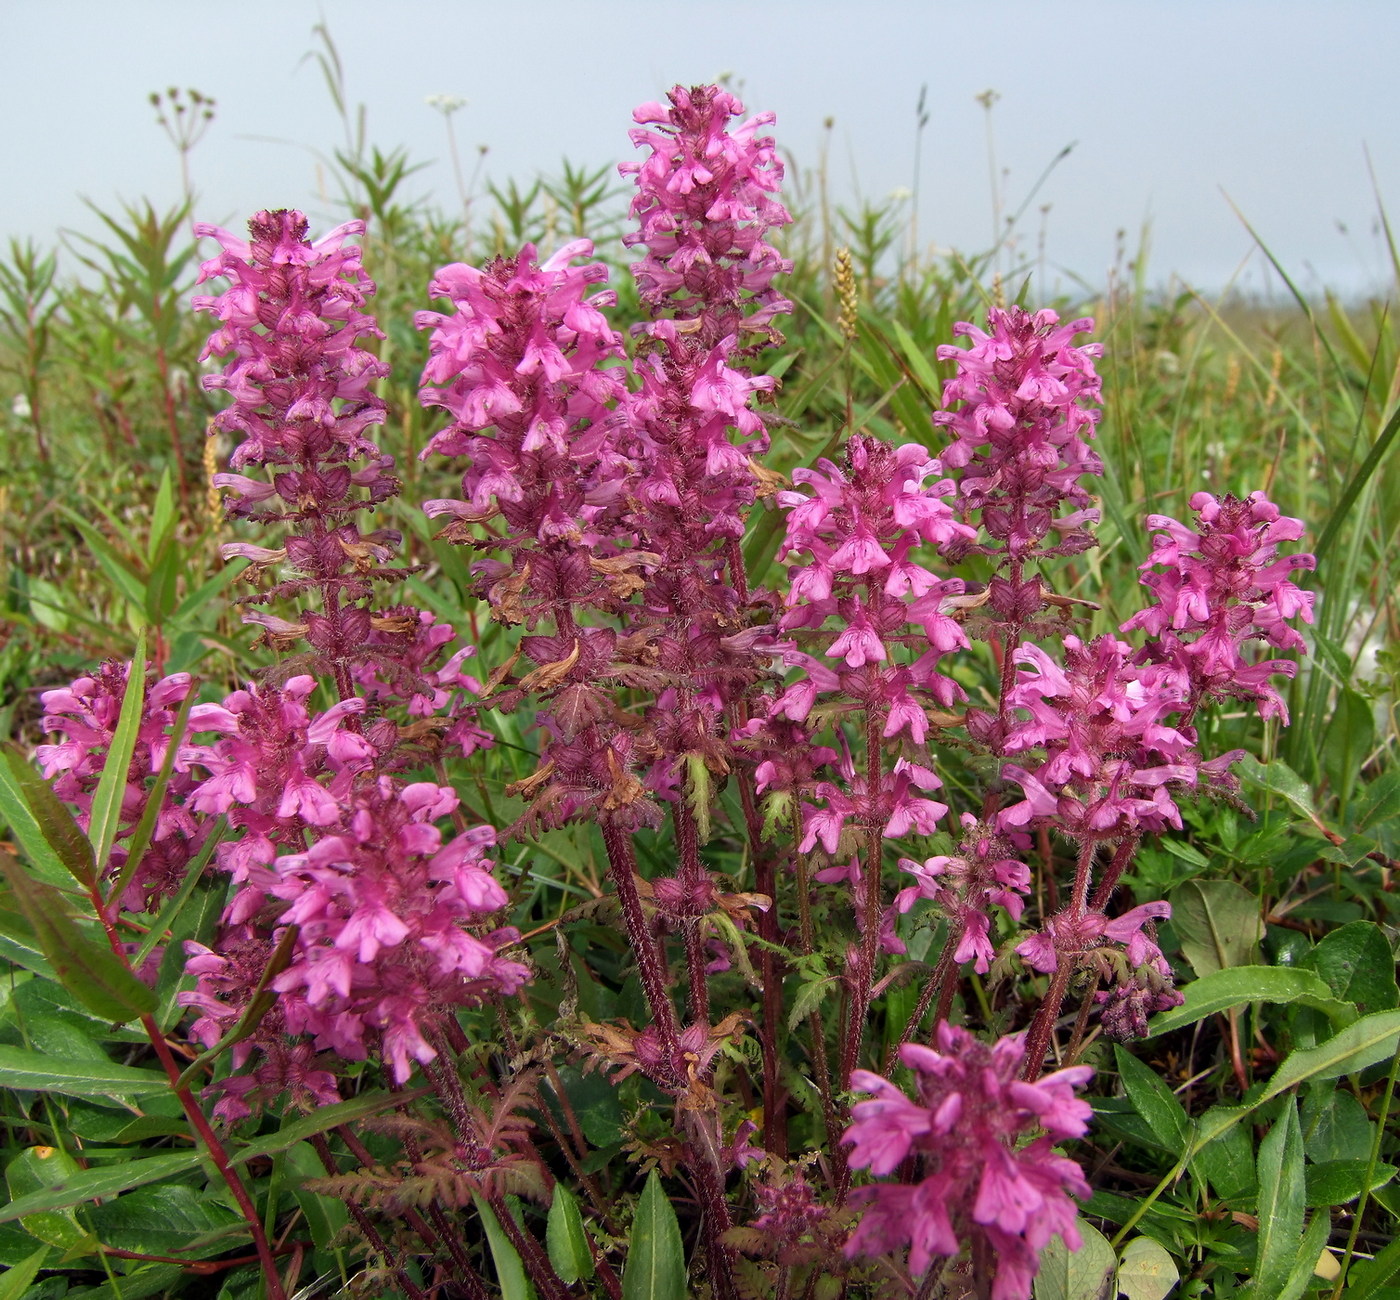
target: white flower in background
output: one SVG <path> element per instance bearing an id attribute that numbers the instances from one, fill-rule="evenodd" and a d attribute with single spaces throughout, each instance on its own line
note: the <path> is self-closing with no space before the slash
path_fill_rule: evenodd
<path id="1" fill-rule="evenodd" d="M 11 403 L 11 412 L 18 420 L 28 420 L 32 418 L 32 410 L 30 402 L 26 395 L 20 394 L 14 397 Z"/>
<path id="2" fill-rule="evenodd" d="M 439 111 L 446 115 L 450 115 L 467 105 L 469 101 L 463 97 L 451 94 L 440 93 L 427 96 L 424 101 L 426 105 Z"/>

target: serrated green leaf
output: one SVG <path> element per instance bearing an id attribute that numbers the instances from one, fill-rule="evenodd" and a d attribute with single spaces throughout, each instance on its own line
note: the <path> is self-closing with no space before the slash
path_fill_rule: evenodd
<path id="1" fill-rule="evenodd" d="M 6 1222 L 19 1221 L 22 1228 L 34 1238 L 63 1251 L 81 1247 L 89 1238 L 88 1232 L 80 1225 L 70 1209 L 58 1208 L 44 1204 L 51 1186 L 77 1174 L 78 1166 L 68 1153 L 56 1147 L 38 1146 L 24 1149 L 6 1165 L 5 1179 L 11 1200 L 4 1208 Z"/>
<path id="2" fill-rule="evenodd" d="M 0 1207 L 0 1223 L 12 1221 L 35 1213 L 64 1209 L 96 1199 L 110 1196 L 182 1173 L 199 1166 L 202 1154 L 191 1150 L 171 1154 L 154 1156 L 83 1170 L 73 1166 L 40 1190 L 32 1191 Z"/>
<path id="3" fill-rule="evenodd" d="M 1365 1182 L 1370 1159 L 1332 1161 L 1308 1165 L 1306 1169 L 1306 1203 L 1309 1208 L 1326 1208 L 1347 1204 L 1358 1198 Z M 1370 1192 L 1389 1183 L 1397 1173 L 1397 1166 L 1378 1161 L 1373 1168 Z"/>
<path id="4" fill-rule="evenodd" d="M 577 1201 L 563 1182 L 556 1182 L 546 1224 L 546 1243 L 550 1261 L 561 1280 L 568 1285 L 593 1276 L 594 1264 Z"/>
<path id="5" fill-rule="evenodd" d="M 1276 1300 L 1299 1300 L 1310 1287 L 1316 1284 L 1315 1273 L 1326 1248 L 1331 1228 L 1330 1216 L 1324 1212 L 1313 1216 L 1298 1246 L 1291 1272 Z"/>
<path id="6" fill-rule="evenodd" d="M 170 1087 L 168 1078 L 163 1074 L 112 1063 L 106 1065 L 84 1061 L 69 1061 L 18 1047 L 0 1046 L 0 1088 L 59 1093 L 64 1095 L 96 1099 L 144 1095 L 164 1091 Z"/>
<path id="7" fill-rule="evenodd" d="M 1303 1169 L 1303 1152 L 1295 1099 L 1289 1098 L 1282 1112 L 1260 1145 L 1257 1164 L 1259 1229 L 1253 1282 L 1256 1294 L 1262 1297 L 1277 1296 L 1292 1272 L 1303 1227 L 1305 1191 Z"/>
<path id="8" fill-rule="evenodd" d="M 1400 1041 L 1400 1009 L 1370 1014 L 1340 1031 L 1325 1042 L 1314 1047 L 1295 1049 L 1283 1062 L 1267 1084 L 1258 1104 L 1269 1100 L 1295 1085 L 1309 1079 L 1326 1079 L 1361 1070 L 1393 1056 Z"/>
<path id="9" fill-rule="evenodd" d="M 0 855 L 0 869 L 14 899 L 32 929 L 57 981 L 87 1008 L 113 1022 L 124 1022 L 155 1010 L 155 993 L 136 978 L 106 945 L 88 938 L 68 913 L 66 898 L 53 886 L 31 879 L 20 865 Z"/>
<path id="10" fill-rule="evenodd" d="M 798 1025 L 820 1007 L 830 995 L 829 988 L 838 982 L 835 976 L 825 977 L 807 981 L 800 986 L 789 1013 L 788 1020 L 789 1032 L 795 1032 Z"/>
<path id="11" fill-rule="evenodd" d="M 1112 1300 L 1112 1280 L 1117 1261 L 1113 1249 L 1100 1232 L 1080 1217 L 1075 1224 L 1082 1238 L 1081 1249 L 1071 1252 L 1058 1235 L 1052 1238 L 1040 1257 L 1040 1270 L 1035 1279 L 1033 1294 L 1036 1300 Z"/>
<path id="12" fill-rule="evenodd" d="M 1250 965 L 1216 970 L 1189 983 L 1182 990 L 1185 1000 L 1182 1005 L 1154 1016 L 1148 1023 L 1148 1037 L 1154 1037 L 1194 1023 L 1210 1015 L 1254 1002 L 1285 1003 L 1300 1001 L 1345 1019 L 1348 1007 L 1334 997 L 1328 984 L 1314 971 L 1295 968 Z"/>
<path id="13" fill-rule="evenodd" d="M 1172 1256 L 1161 1244 L 1151 1237 L 1140 1236 L 1127 1242 L 1123 1249 L 1118 1267 L 1117 1284 L 1119 1294 L 1129 1300 L 1164 1300 L 1178 1282 L 1180 1275 Z"/>
<path id="14" fill-rule="evenodd" d="M 622 1300 L 686 1300 L 686 1268 L 681 1236 L 674 1209 L 664 1192 L 659 1174 L 653 1168 L 638 1203 L 632 1226 L 622 1281 Z"/>

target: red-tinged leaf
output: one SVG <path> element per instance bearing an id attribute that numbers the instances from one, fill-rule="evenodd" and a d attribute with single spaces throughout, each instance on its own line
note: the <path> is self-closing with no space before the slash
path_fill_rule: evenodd
<path id="1" fill-rule="evenodd" d="M 31 879 L 19 864 L 0 855 L 0 868 L 17 906 L 29 924 L 59 983 L 75 998 L 95 1014 L 118 1024 L 155 1010 L 156 994 L 134 977 L 110 949 L 89 939 L 68 912 L 66 898 L 54 887 Z"/>
<path id="2" fill-rule="evenodd" d="M 72 814 L 50 785 L 22 754 L 13 749 L 4 751 L 4 771 L 0 773 L 0 780 L 7 775 L 11 784 L 9 797 L 22 799 L 40 835 L 69 873 L 86 888 L 91 888 L 96 876 L 95 864 L 91 847 Z"/>

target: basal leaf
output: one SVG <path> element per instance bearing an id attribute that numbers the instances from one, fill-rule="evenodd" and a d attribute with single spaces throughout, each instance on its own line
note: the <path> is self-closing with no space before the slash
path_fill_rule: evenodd
<path id="1" fill-rule="evenodd" d="M 1172 1256 L 1161 1244 L 1151 1237 L 1139 1236 L 1125 1243 L 1118 1267 L 1117 1284 L 1119 1294 L 1129 1300 L 1164 1300 L 1176 1285 L 1180 1275 Z"/>
<path id="2" fill-rule="evenodd" d="M 1261 1143 L 1257 1162 L 1259 1231 L 1254 1278 L 1255 1293 L 1263 1298 L 1279 1294 L 1292 1271 L 1303 1226 L 1305 1192 L 1303 1169 L 1303 1151 L 1295 1098 L 1289 1098 L 1280 1116 Z"/>
<path id="3" fill-rule="evenodd" d="M 1219 970 L 1247 965 L 1254 961 L 1261 930 L 1260 908 L 1257 899 L 1231 880 L 1191 880 L 1180 886 L 1171 893 L 1172 924 L 1184 954 L 1197 975 L 1202 977 Z"/>
<path id="4" fill-rule="evenodd" d="M 1081 1218 L 1075 1223 L 1082 1237 L 1081 1249 L 1070 1252 L 1059 1236 L 1053 1237 L 1041 1255 L 1040 1270 L 1035 1279 L 1033 1292 L 1035 1300 L 1113 1300 L 1113 1277 L 1117 1261 L 1113 1248 L 1098 1230 Z"/>

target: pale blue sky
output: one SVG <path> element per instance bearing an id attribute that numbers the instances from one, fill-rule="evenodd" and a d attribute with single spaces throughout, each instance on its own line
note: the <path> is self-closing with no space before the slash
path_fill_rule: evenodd
<path id="1" fill-rule="evenodd" d="M 95 228 L 78 196 L 106 205 L 146 196 L 165 206 L 179 197 L 178 159 L 154 121 L 147 94 L 169 85 L 194 86 L 218 99 L 218 119 L 192 158 L 201 219 L 236 223 L 256 207 L 299 206 L 328 221 L 314 150 L 329 152 L 343 137 L 317 68 L 307 60 L 313 24 L 324 15 L 341 50 L 351 99 L 367 103 L 370 141 L 433 163 L 418 181 L 446 204 L 455 201 L 441 117 L 423 102 L 437 92 L 471 101 L 453 118 L 467 163 L 488 144 L 487 173 L 497 181 L 555 168 L 562 156 L 593 166 L 629 156 L 630 108 L 669 87 L 732 73 L 751 111 L 775 110 L 779 143 L 803 166 L 816 163 L 824 118 L 833 117 L 832 179 L 839 192 L 880 196 L 912 182 L 915 102 L 927 82 L 931 119 L 923 142 L 922 238 L 968 250 L 986 243 L 991 220 L 984 114 L 974 96 L 994 87 L 996 148 L 1013 206 L 1063 145 L 1078 141 L 1033 205 L 1048 202 L 1048 261 L 1100 285 L 1113 258 L 1116 232 L 1152 222 L 1151 280 L 1177 272 L 1208 288 L 1223 284 L 1248 256 L 1252 243 L 1225 198 L 1227 192 L 1307 289 L 1333 285 L 1350 292 L 1383 282 L 1385 271 L 1364 150 L 1368 146 L 1382 197 L 1400 205 L 1400 4 L 1393 0 L 985 0 L 837 3 L 832 0 L 517 0 L 512 4 L 462 0 L 244 0 L 223 6 L 162 0 L 0 0 L 3 205 L 0 234 L 52 241 L 59 227 Z M 1241 282 L 1257 290 L 1266 283 L 1256 254 Z"/>

